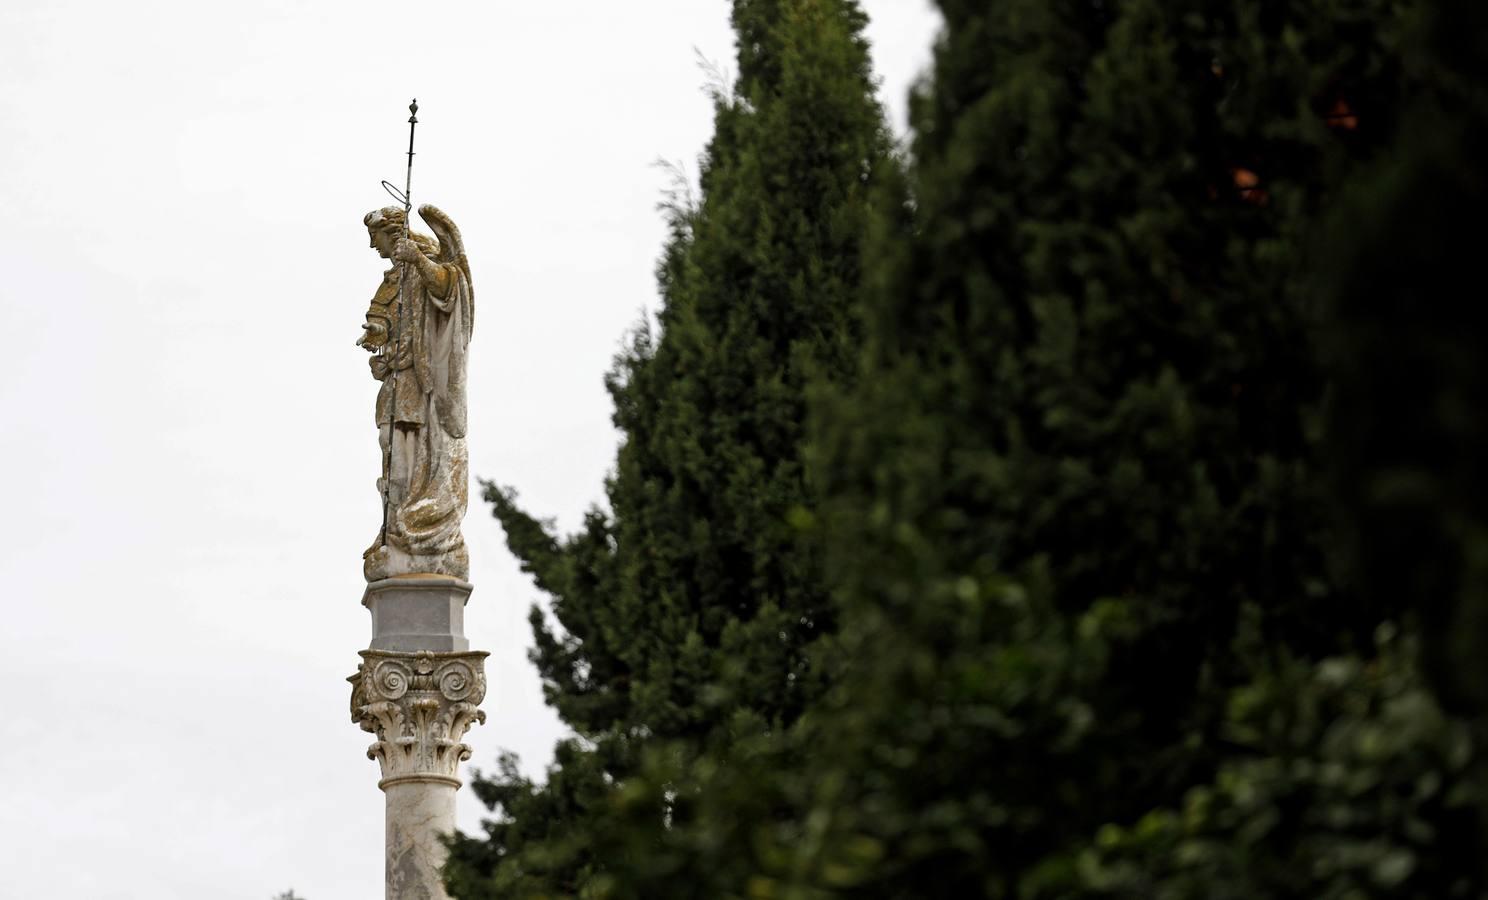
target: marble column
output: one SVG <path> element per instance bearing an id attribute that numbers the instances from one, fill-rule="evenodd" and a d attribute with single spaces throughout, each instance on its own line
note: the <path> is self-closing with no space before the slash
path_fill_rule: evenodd
<path id="1" fill-rule="evenodd" d="M 470 757 L 470 748 L 461 740 L 472 724 L 486 719 L 478 708 L 486 689 L 483 667 L 487 652 L 469 651 L 458 619 L 471 586 L 453 579 L 394 579 L 369 585 L 366 603 L 373 612 L 374 632 L 372 648 L 360 652 L 363 662 L 348 680 L 352 683 L 351 718 L 378 739 L 368 750 L 368 757 L 380 762 L 386 821 L 385 870 L 387 900 L 448 900 L 439 873 L 447 855 L 441 837 L 455 831 L 455 801 L 459 764 Z M 442 649 L 419 649 L 440 644 Z"/>

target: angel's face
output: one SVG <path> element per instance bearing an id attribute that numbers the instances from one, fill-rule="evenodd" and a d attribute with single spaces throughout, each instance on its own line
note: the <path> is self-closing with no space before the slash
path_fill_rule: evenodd
<path id="1" fill-rule="evenodd" d="M 386 230 L 369 228 L 370 246 L 378 252 L 379 256 L 385 259 L 391 258 L 398 238 Z"/>

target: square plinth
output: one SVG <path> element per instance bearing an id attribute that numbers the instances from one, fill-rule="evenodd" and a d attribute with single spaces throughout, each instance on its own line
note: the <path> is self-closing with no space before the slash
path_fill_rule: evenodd
<path id="1" fill-rule="evenodd" d="M 463 632 L 463 609 L 474 586 L 466 582 L 446 576 L 400 576 L 367 584 L 362 603 L 370 610 L 372 618 L 372 639 L 368 649 L 407 652 L 424 650 L 441 652 L 468 651 L 469 643 Z"/>

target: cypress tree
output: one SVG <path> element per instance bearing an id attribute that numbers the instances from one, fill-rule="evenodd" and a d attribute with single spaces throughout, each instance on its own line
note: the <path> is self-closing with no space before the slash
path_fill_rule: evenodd
<path id="1" fill-rule="evenodd" d="M 485 493 L 515 555 L 551 600 L 553 622 L 534 607 L 535 660 L 549 700 L 579 737 L 563 744 L 545 786 L 523 780 L 509 759 L 497 774 L 476 780 L 475 791 L 498 812 L 483 840 L 457 838 L 446 875 L 453 893 L 462 898 L 579 894 L 628 895 L 609 875 L 617 816 L 640 816 L 632 825 L 657 830 L 687 814 L 663 795 L 627 805 L 626 783 L 652 747 L 688 758 L 790 724 L 810 704 L 822 680 L 807 651 L 835 628 L 835 614 L 821 578 L 818 546 L 798 532 L 818 503 L 802 463 L 807 382 L 841 380 L 854 369 L 859 329 L 854 307 L 871 192 L 895 176 L 862 33 L 865 18 L 854 0 L 736 0 L 731 18 L 738 37 L 738 81 L 715 95 L 715 133 L 703 159 L 698 202 L 670 208 L 671 239 L 657 268 L 663 303 L 656 328 L 640 327 L 607 380 L 623 442 L 607 491 L 609 511 L 592 511 L 578 534 L 560 539 L 518 505 L 514 492 L 488 485 Z"/>
<path id="2" fill-rule="evenodd" d="M 919 220 L 912 236 L 876 245 L 866 279 L 864 368 L 850 386 L 829 391 L 817 410 L 815 472 L 825 501 L 817 521 L 842 617 L 840 678 L 784 738 L 715 761 L 692 821 L 673 831 L 720 871 L 745 854 L 753 875 L 714 882 L 706 895 L 904 897 L 1143 895 L 1174 857 L 1101 851 L 1144 844 L 1150 810 L 1216 797 L 1202 790 L 1293 761 L 1361 778 L 1347 815 L 1378 834 L 1415 827 L 1393 793 L 1419 777 L 1461 783 L 1464 730 L 1441 716 L 1415 672 L 1414 644 L 1376 626 L 1405 612 L 1410 600 L 1352 591 L 1336 574 L 1321 448 L 1326 393 L 1318 349 L 1318 227 L 1391 146 L 1421 76 L 1401 52 L 1416 7 L 1382 0 L 1243 1 L 1220 5 L 1168 0 L 941 0 L 947 28 L 936 50 L 934 80 L 916 102 L 912 188 Z M 1357 746 L 1326 746 L 1331 720 L 1356 723 L 1356 738 L 1396 730 L 1391 759 L 1335 768 Z M 1297 800 L 1323 811 L 1345 793 L 1314 790 L 1270 793 L 1270 814 Z M 1236 896 L 1235 867 L 1214 866 L 1192 896 Z M 1329 863 L 1361 847 L 1323 841 L 1290 861 Z M 1399 855 L 1382 865 L 1383 884 L 1406 885 L 1410 870 Z M 1274 864 L 1287 833 L 1255 841 Z M 1254 880 L 1261 894 L 1306 881 L 1278 881 Z M 1222 837 L 1240 846 L 1255 837 L 1236 827 Z M 1427 797 L 1414 810 L 1443 811 Z"/>

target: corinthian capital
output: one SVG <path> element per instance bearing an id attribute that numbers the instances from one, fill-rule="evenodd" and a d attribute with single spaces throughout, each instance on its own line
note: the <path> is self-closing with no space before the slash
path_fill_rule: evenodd
<path id="1" fill-rule="evenodd" d="M 379 761 L 382 774 L 380 788 L 403 782 L 437 782 L 459 787 L 458 764 L 471 756 L 470 748 L 461 741 L 473 722 L 484 723 L 485 714 L 477 708 L 485 693 L 484 652 L 403 652 L 367 650 L 359 652 L 363 660 L 356 674 L 347 679 L 352 683 L 351 716 L 363 730 L 374 733 L 378 739 L 368 750 L 368 757 Z"/>

